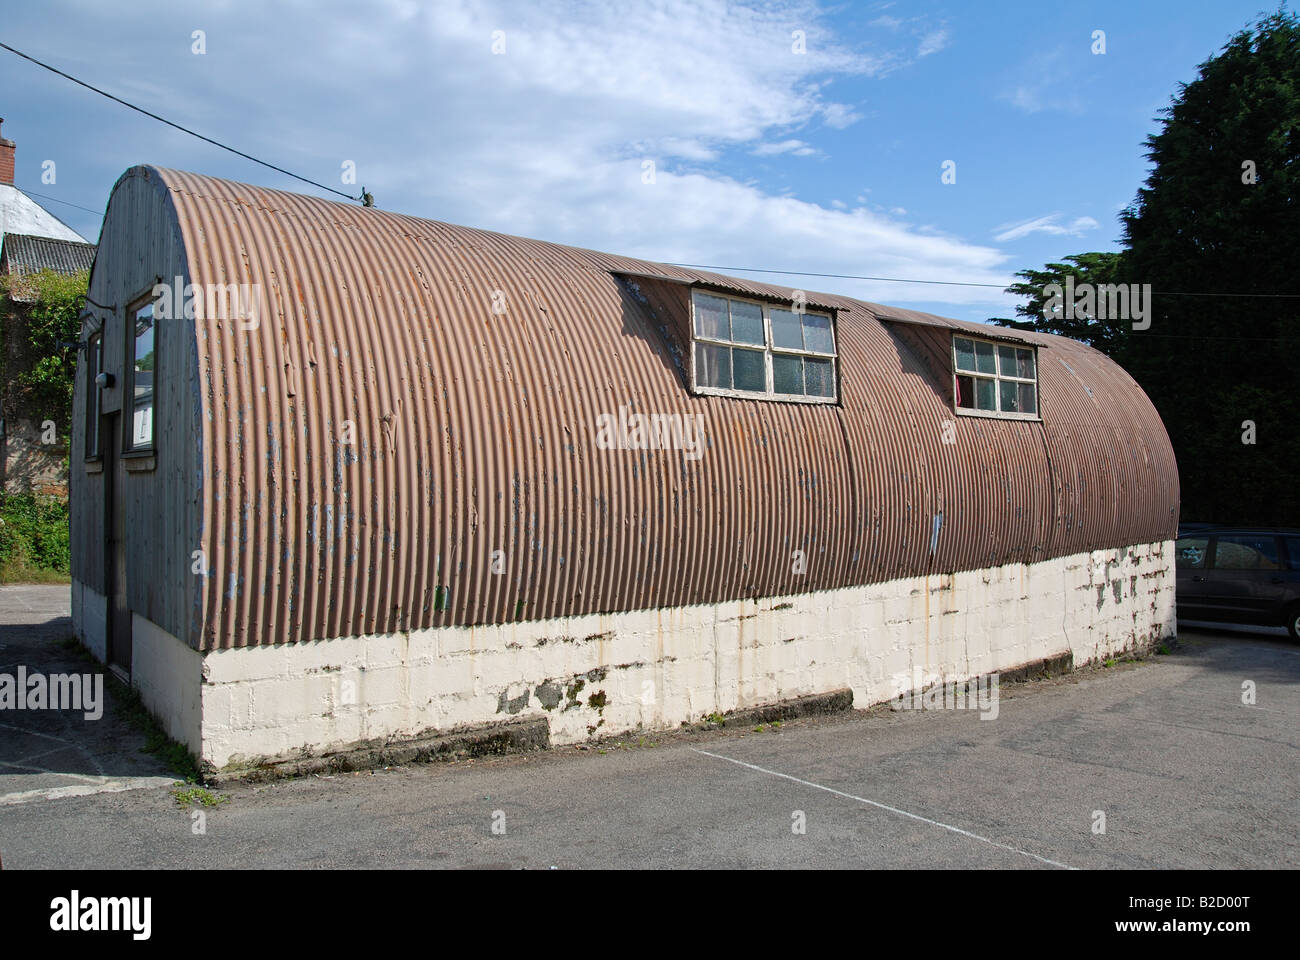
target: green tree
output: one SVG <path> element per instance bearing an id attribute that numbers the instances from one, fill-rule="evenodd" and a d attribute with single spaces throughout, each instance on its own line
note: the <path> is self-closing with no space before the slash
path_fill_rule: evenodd
<path id="1" fill-rule="evenodd" d="M 1155 403 L 1171 436 L 1180 466 L 1184 518 L 1197 520 L 1296 524 L 1300 505 L 1300 410 L 1295 383 L 1295 358 L 1300 339 L 1300 193 L 1300 19 L 1280 10 L 1234 36 L 1218 55 L 1204 62 L 1159 118 L 1160 130 L 1145 142 L 1153 170 L 1122 218 L 1126 247 L 1121 271 L 1130 282 L 1150 284 L 1154 291 L 1151 329 L 1132 333 L 1124 363 Z M 1243 443 L 1247 420 L 1255 425 L 1256 443 Z M 1222 293 L 1249 293 L 1252 297 L 1227 297 Z"/>
<path id="2" fill-rule="evenodd" d="M 1085 282 L 1098 286 L 1119 282 L 1120 254 L 1111 252 L 1092 252 L 1064 257 L 1065 263 L 1048 263 L 1043 270 L 1027 269 L 1016 273 L 1023 281 L 1006 288 L 1006 292 L 1025 298 L 1025 302 L 1016 306 L 1016 312 L 1022 319 L 993 318 L 992 322 L 1017 329 L 1057 334 L 1087 343 L 1120 361 L 1131 327 L 1130 322 L 1115 320 L 1099 320 L 1094 316 L 1073 315 L 1067 318 L 1063 311 L 1048 317 L 1044 315 L 1045 288 L 1053 283 L 1065 287 L 1067 276 L 1072 277 L 1076 286 Z"/>
<path id="3" fill-rule="evenodd" d="M 80 339 L 80 317 L 88 287 L 88 270 L 68 275 L 45 270 L 29 276 L 4 278 L 4 309 L 11 321 L 7 324 L 22 340 L 18 353 L 30 360 L 11 373 L 10 403 L 40 414 L 36 420 L 53 419 L 63 433 L 70 430 L 73 387 L 78 350 L 69 346 Z"/>

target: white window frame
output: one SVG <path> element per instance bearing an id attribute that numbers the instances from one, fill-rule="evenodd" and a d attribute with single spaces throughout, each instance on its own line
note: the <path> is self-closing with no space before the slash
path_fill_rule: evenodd
<path id="1" fill-rule="evenodd" d="M 950 346 L 952 371 L 952 386 L 953 409 L 958 415 L 1002 419 L 1042 421 L 1042 397 L 1039 376 L 1039 356 L 1037 346 L 1025 343 L 1003 341 L 962 333 L 953 333 Z M 991 380 L 994 384 L 994 395 L 998 410 L 985 410 L 959 406 L 958 376 L 969 376 L 976 380 Z M 958 339 L 991 345 L 994 349 L 994 362 L 995 372 L 991 374 L 958 369 L 956 343 Z M 1026 383 L 1033 384 L 1035 391 L 1035 413 L 1001 411 L 1001 382 Z M 998 347 L 1029 350 L 1033 356 L 1035 377 L 1027 378 L 1002 374 Z"/>
<path id="2" fill-rule="evenodd" d="M 795 311 L 795 304 L 774 303 L 707 288 L 692 287 L 689 294 L 691 339 L 689 354 L 690 384 L 694 394 L 785 402 L 834 405 L 839 403 L 840 376 L 838 352 L 838 339 L 834 314 L 823 310 L 809 310 Z M 763 392 L 701 385 L 697 381 L 696 360 L 696 343 L 762 352 L 764 356 L 765 388 Z M 724 300 L 753 304 L 761 308 L 763 321 L 764 344 L 744 343 L 697 335 L 696 318 L 696 293 Z M 833 394 L 827 397 L 802 394 L 787 394 L 774 392 L 773 355 L 808 357 L 831 362 L 833 381 Z M 771 319 L 771 309 L 777 309 L 823 317 L 828 320 L 832 343 L 832 352 L 826 353 L 810 350 L 774 346 Z"/>
<path id="3" fill-rule="evenodd" d="M 126 331 L 127 337 L 125 364 L 127 382 L 123 397 L 123 436 L 122 452 L 125 457 L 134 454 L 145 456 L 156 453 L 158 440 L 157 430 L 159 347 L 159 319 L 157 311 L 158 301 L 151 295 L 134 302 L 127 313 Z M 152 308 L 153 334 L 153 365 L 149 399 L 149 438 L 147 444 L 135 442 L 135 425 L 138 403 L 136 396 L 135 369 L 136 361 L 136 337 L 134 331 L 138 313 L 147 308 Z"/>
<path id="4" fill-rule="evenodd" d="M 100 434 L 102 419 L 102 394 L 97 378 L 103 367 L 103 331 L 99 330 L 91 334 L 87 341 L 87 403 L 84 460 L 95 461 L 102 459 L 102 438 Z"/>

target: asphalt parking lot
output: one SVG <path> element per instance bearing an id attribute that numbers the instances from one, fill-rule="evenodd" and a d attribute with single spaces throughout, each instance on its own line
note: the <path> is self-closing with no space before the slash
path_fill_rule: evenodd
<path id="1" fill-rule="evenodd" d="M 88 721 L 85 711 L 0 709 L 0 824 L 4 824 L 6 808 L 19 803 L 165 785 L 172 781 L 167 769 L 157 758 L 141 751 L 146 739 L 142 733 L 117 719 L 116 701 L 110 684 L 102 683 L 101 718 Z M 17 678 L 19 668 L 47 675 L 103 673 L 102 665 L 86 661 L 80 650 L 66 645 L 73 632 L 69 611 L 69 589 L 65 586 L 0 586 L 0 672 Z"/>
<path id="2" fill-rule="evenodd" d="M 1003 685 L 997 719 L 980 720 L 979 711 L 862 711 L 771 726 L 626 739 L 580 749 L 225 788 L 218 806 L 181 808 L 170 787 L 142 781 L 109 792 L 37 794 L 13 751 L 0 755 L 0 852 L 5 868 L 269 867 L 626 868 L 1283 868 L 1300 866 L 1296 797 L 1300 795 L 1300 647 L 1269 632 L 1185 626 L 1173 653 L 1042 681 Z M 23 630 L 8 587 L 0 591 L 0 663 L 9 663 Z M 119 779 L 156 777 L 157 769 L 122 756 L 108 765 Z M 53 648 L 61 630 L 55 616 L 39 634 Z M 1246 682 L 1253 684 L 1254 703 L 1242 702 Z M 12 742 L 13 730 L 0 725 L 0 740 Z"/>

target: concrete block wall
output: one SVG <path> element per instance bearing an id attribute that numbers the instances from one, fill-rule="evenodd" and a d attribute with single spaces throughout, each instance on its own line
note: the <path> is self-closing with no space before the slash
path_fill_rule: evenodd
<path id="1" fill-rule="evenodd" d="M 197 756 L 202 756 L 204 724 L 202 709 L 202 658 L 200 654 L 146 618 L 132 614 L 132 660 L 131 683 L 139 692 L 141 700 L 159 720 L 171 737 L 184 744 Z"/>
<path id="2" fill-rule="evenodd" d="M 674 727 L 709 714 L 849 687 L 858 707 L 889 700 L 918 668 L 925 676 L 960 681 L 1070 651 L 1079 665 L 1156 643 L 1175 632 L 1173 544 L 1165 542 L 1098 551 L 1045 561 L 776 598 L 486 626 L 438 628 L 405 633 L 209 652 L 201 661 L 201 757 L 218 768 L 343 748 L 369 739 L 404 736 L 530 715 L 548 717 L 553 741 L 562 744 L 630 730 Z"/>
<path id="3" fill-rule="evenodd" d="M 105 662 L 107 658 L 107 626 L 108 604 L 105 596 L 73 579 L 71 583 L 71 613 L 77 638 L 98 661 Z"/>
<path id="4" fill-rule="evenodd" d="M 676 608 L 339 639 L 198 653 L 143 617 L 133 616 L 133 684 L 168 732 L 217 768 L 341 749 L 369 739 L 410 736 L 523 716 L 547 716 L 553 743 L 566 743 L 639 729 L 666 729 L 710 714 L 845 688 L 852 689 L 857 707 L 879 703 L 912 689 L 915 676 L 958 682 L 1071 651 L 1077 666 L 1155 644 L 1175 633 L 1174 543 L 1164 542 L 1084 553 L 1037 563 L 904 579 L 831 591 Z M 103 660 L 107 599 L 74 580 L 71 603 L 77 635 Z"/>

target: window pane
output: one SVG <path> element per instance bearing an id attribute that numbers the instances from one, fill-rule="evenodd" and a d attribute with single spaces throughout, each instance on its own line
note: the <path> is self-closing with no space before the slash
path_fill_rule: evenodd
<path id="1" fill-rule="evenodd" d="M 766 382 L 764 353 L 759 351 L 732 349 L 732 358 L 735 389 L 762 392 L 766 392 Z"/>
<path id="2" fill-rule="evenodd" d="M 726 340 L 730 338 L 727 307 L 727 301 L 721 298 L 698 293 L 694 293 L 695 316 L 695 330 L 697 336 Z"/>
<path id="3" fill-rule="evenodd" d="M 773 345 L 780 348 L 804 349 L 800 319 L 798 315 L 790 311 L 775 308 L 770 310 L 773 340 Z"/>
<path id="4" fill-rule="evenodd" d="M 957 406 L 963 408 L 974 409 L 974 387 L 973 378 L 969 376 L 957 376 Z M 971 355 L 973 361 L 973 351 Z"/>
<path id="5" fill-rule="evenodd" d="M 975 379 L 976 388 L 977 410 L 997 411 L 996 400 L 995 381 L 988 379 Z"/>
<path id="6" fill-rule="evenodd" d="M 802 357 L 773 354 L 773 368 L 774 392 L 780 394 L 804 394 L 803 369 L 803 362 Z"/>
<path id="7" fill-rule="evenodd" d="M 993 344 L 987 342 L 975 341 L 977 372 L 991 374 L 996 374 L 996 365 Z"/>
<path id="8" fill-rule="evenodd" d="M 1218 538 L 1214 564 L 1217 569 L 1244 570 L 1275 570 L 1279 568 L 1276 539 L 1273 535 L 1239 536 Z"/>
<path id="9" fill-rule="evenodd" d="M 778 349 L 834 355 L 834 336 L 829 315 L 808 314 L 695 291 L 692 295 L 695 335 L 695 386 L 740 391 L 770 396 L 796 397 L 806 396 L 834 398 L 837 394 L 837 381 L 833 360 L 774 352 Z M 766 327 L 771 322 L 770 339 Z"/>
<path id="10" fill-rule="evenodd" d="M 829 354 L 834 352 L 834 345 L 830 317 L 817 314 L 803 314 L 803 332 L 805 349 Z"/>
<path id="11" fill-rule="evenodd" d="M 1002 381 L 999 383 L 1000 393 L 1001 411 L 1011 413 L 1019 412 L 1017 404 L 1018 397 L 1017 392 L 1017 383 L 1009 381 Z"/>
<path id="12" fill-rule="evenodd" d="M 1289 558 L 1289 568 L 1292 570 L 1300 570 L 1300 538 L 1289 537 L 1285 539 Z"/>
<path id="13" fill-rule="evenodd" d="M 1177 540 L 1176 547 L 1176 568 L 1204 568 L 1207 552 L 1208 538 L 1185 538 Z"/>
<path id="14" fill-rule="evenodd" d="M 973 341 L 961 338 L 955 338 L 956 362 L 958 371 L 975 371 L 974 348 Z"/>
<path id="15" fill-rule="evenodd" d="M 1018 411 L 1027 414 L 1037 414 L 1036 401 L 1036 388 L 1035 384 L 1022 383 L 1017 384 L 1018 392 Z"/>
<path id="16" fill-rule="evenodd" d="M 999 371 L 1001 376 L 1018 376 L 1017 369 L 1017 353 L 1016 348 L 1007 346 L 999 345 L 997 349 L 999 357 Z"/>
<path id="17" fill-rule="evenodd" d="M 731 351 L 727 348 L 697 342 L 695 366 L 696 386 L 730 388 L 732 383 L 730 357 Z"/>
<path id="18" fill-rule="evenodd" d="M 756 304 L 730 300 L 732 341 L 739 343 L 747 343 L 761 345 L 765 344 L 762 308 Z"/>
<path id="19" fill-rule="evenodd" d="M 807 394 L 811 396 L 832 397 L 836 396 L 834 362 L 829 360 L 806 358 L 804 362 L 804 369 Z"/>
<path id="20" fill-rule="evenodd" d="M 153 305 L 136 310 L 134 337 L 133 394 L 132 447 L 149 447 L 153 442 L 154 377 L 155 363 Z"/>
<path id="21" fill-rule="evenodd" d="M 1028 379 L 1035 379 L 1035 371 L 1034 352 L 1029 349 L 1018 349 L 1016 350 L 1017 356 L 1017 376 Z"/>
<path id="22" fill-rule="evenodd" d="M 96 335 L 90 340 L 89 349 L 87 400 L 88 398 L 86 456 L 99 456 L 100 404 L 101 398 L 100 389 L 96 381 L 102 369 L 102 336 Z"/>

